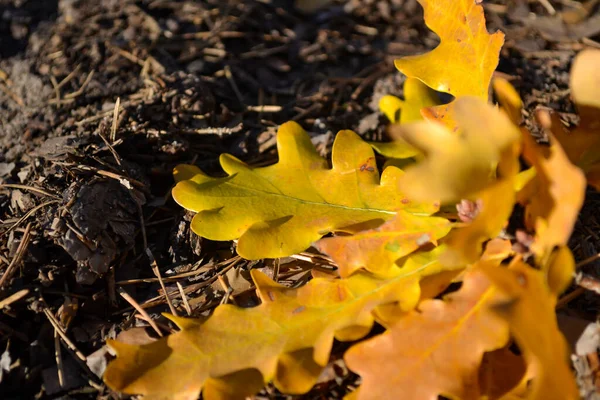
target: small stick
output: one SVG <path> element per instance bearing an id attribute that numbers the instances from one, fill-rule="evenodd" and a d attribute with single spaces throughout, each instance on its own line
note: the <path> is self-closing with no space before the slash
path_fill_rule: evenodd
<path id="1" fill-rule="evenodd" d="M 46 196 L 51 197 L 55 199 L 60 200 L 60 197 L 45 191 L 42 189 L 37 188 L 32 186 L 23 185 L 19 184 L 0 184 L 0 189 L 5 188 L 21 189 L 37 193 Z"/>
<path id="2" fill-rule="evenodd" d="M 46 202 L 39 205 L 33 208 L 29 211 L 9 228 L 5 231 L 1 233 L 0 234 L 0 238 L 7 234 L 18 227 L 19 225 L 40 209 L 48 205 L 58 203 L 61 201 L 59 200 L 53 200 Z"/>
<path id="3" fill-rule="evenodd" d="M 118 97 L 115 104 L 113 115 L 113 119 L 111 129 L 111 134 L 110 138 L 111 142 L 115 142 L 116 138 L 116 133 L 118 126 L 118 118 L 120 103 L 120 97 Z M 122 164 L 118 161 L 119 165 L 121 165 Z"/>
<path id="4" fill-rule="evenodd" d="M 224 69 L 226 78 L 229 82 L 238 100 L 242 105 L 244 104 L 243 97 L 233 77 L 233 75 L 229 66 L 230 65 L 225 65 Z"/>
<path id="5" fill-rule="evenodd" d="M 19 300 L 23 298 L 29 294 L 29 289 L 23 289 L 11 295 L 0 301 L 0 310 Z"/>
<path id="6" fill-rule="evenodd" d="M 65 344 L 72 350 L 81 361 L 86 362 L 87 358 L 80 352 L 74 344 L 68 337 L 65 332 L 49 309 L 44 308 L 44 313 L 55 330 L 62 339 Z"/>
<path id="7" fill-rule="evenodd" d="M 555 9 L 550 3 L 548 0 L 538 0 L 541 5 L 545 8 L 550 15 L 554 15 L 556 14 L 556 10 Z"/>
<path id="8" fill-rule="evenodd" d="M 119 166 L 123 165 L 122 164 L 120 158 L 118 154 L 109 141 L 99 132 L 98 133 L 98 134 L 102 140 L 109 149 L 113 157 Z M 115 140 L 111 139 L 114 144 Z M 112 131 L 111 133 L 111 138 L 112 136 Z"/>
<path id="9" fill-rule="evenodd" d="M 265 112 L 267 113 L 271 113 L 280 112 L 282 109 L 282 107 L 278 105 L 261 105 L 257 106 L 248 106 L 247 109 L 249 111 L 261 113 Z"/>
<path id="10" fill-rule="evenodd" d="M 64 367 L 62 358 L 60 341 L 60 337 L 56 329 L 54 331 L 55 357 L 57 365 L 57 369 L 59 386 L 62 388 L 64 385 Z"/>
<path id="11" fill-rule="evenodd" d="M 50 75 L 50 80 L 53 86 L 55 91 L 56 101 L 57 103 L 60 102 L 60 90 L 58 86 L 58 84 L 54 75 Z"/>
<path id="12" fill-rule="evenodd" d="M 172 303 L 165 285 L 160 273 L 157 263 L 150 249 L 146 247 L 145 251 L 151 263 L 151 267 L 154 274 L 157 278 L 165 296 L 168 305 L 170 310 L 173 315 L 178 316 L 177 312 Z"/>
<path id="13" fill-rule="evenodd" d="M 233 303 L 237 305 L 236 301 L 232 295 L 233 291 L 233 289 L 228 283 L 223 274 L 218 274 L 217 278 L 221 286 L 224 290 L 226 292 L 224 297 L 221 302 L 221 304 L 226 304 L 229 300 Z"/>
<path id="14" fill-rule="evenodd" d="M 150 317 L 148 313 L 126 292 L 120 288 L 119 293 L 138 313 L 142 315 L 159 336 L 162 337 L 164 336 L 154 321 Z"/>
<path id="15" fill-rule="evenodd" d="M 16 94 L 6 86 L 4 84 L 0 84 L 0 90 L 1 90 L 9 96 L 12 100 L 16 102 L 19 106 L 24 107 L 24 101 Z"/>
<path id="16" fill-rule="evenodd" d="M 13 274 L 16 267 L 24 255 L 28 246 L 30 238 L 31 223 L 28 223 L 25 229 L 25 231 L 17 249 L 16 253 L 14 257 L 3 275 L 0 279 L 0 288 L 4 286 L 9 280 Z"/>
<path id="17" fill-rule="evenodd" d="M 574 280 L 577 285 L 583 288 L 596 293 L 600 295 L 600 280 L 590 275 L 584 274 L 580 272 L 580 273 L 575 274 Z"/>
<path id="18" fill-rule="evenodd" d="M 63 97 L 66 99 L 73 99 L 81 95 L 93 77 L 95 72 L 93 69 L 87 76 L 80 88 L 76 91 L 68 94 Z"/>
<path id="19" fill-rule="evenodd" d="M 225 127 L 212 127 L 202 128 L 191 131 L 191 132 L 199 134 L 215 134 L 221 136 L 236 133 L 243 129 L 243 125 L 244 124 L 240 123 L 233 128 Z"/>
<path id="20" fill-rule="evenodd" d="M 70 73 L 57 85 L 57 89 L 59 89 L 61 88 L 73 78 L 79 70 L 81 66 L 81 64 L 80 64 L 76 66 L 74 70 Z"/>
<path id="21" fill-rule="evenodd" d="M 186 295 L 181 284 L 178 282 L 176 282 L 176 284 L 180 293 L 183 303 L 185 309 L 188 316 L 190 316 L 192 315 L 192 311 Z"/>
<path id="22" fill-rule="evenodd" d="M 567 294 L 559 299 L 558 300 L 555 308 L 559 309 L 564 307 L 569 303 L 583 294 L 587 290 L 582 287 L 576 287 L 571 293 Z"/>
<path id="23" fill-rule="evenodd" d="M 580 268 L 597 260 L 600 259 L 600 253 L 595 254 L 587 258 L 576 264 L 576 270 L 580 269 Z"/>

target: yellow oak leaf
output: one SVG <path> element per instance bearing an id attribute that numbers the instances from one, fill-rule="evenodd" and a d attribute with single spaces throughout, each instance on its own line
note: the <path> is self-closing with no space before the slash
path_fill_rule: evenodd
<path id="1" fill-rule="evenodd" d="M 572 281 L 575 273 L 575 261 L 572 253 L 566 245 L 557 247 L 552 253 L 546 266 L 543 266 L 542 271 L 546 273 L 548 286 L 551 292 L 556 298 L 567 289 Z"/>
<path id="2" fill-rule="evenodd" d="M 504 41 L 504 33 L 498 32 L 491 35 L 487 32 L 482 5 L 473 0 L 418 0 L 424 11 L 424 19 L 427 26 L 440 37 L 440 44 L 430 52 L 421 55 L 405 57 L 395 61 L 396 68 L 409 77 L 419 79 L 435 90 L 451 94 L 456 98 L 464 96 L 475 96 L 485 101 L 488 101 L 488 91 L 492 75 L 499 61 L 499 53 Z M 455 127 L 453 115 L 454 103 L 425 109 L 425 118 L 436 120 L 451 128 Z"/>
<path id="3" fill-rule="evenodd" d="M 403 88 L 405 100 L 402 100 L 394 96 L 390 95 L 383 96 L 379 103 L 379 108 L 392 123 L 398 123 L 403 124 L 422 120 L 421 109 L 439 104 L 440 102 L 436 93 L 418 79 L 410 78 L 406 78 Z M 390 158 L 401 159 L 413 157 L 419 153 L 416 149 L 404 141 L 398 139 L 391 142 L 369 142 L 374 149 L 380 154 Z"/>
<path id="4" fill-rule="evenodd" d="M 238 253 L 246 259 L 273 258 L 287 256 L 304 250 L 326 233 L 336 231 L 353 233 L 376 226 L 393 217 L 398 209 L 428 216 L 439 208 L 432 203 L 418 203 L 407 199 L 398 183 L 403 171 L 395 167 L 386 168 L 380 178 L 372 148 L 352 131 L 340 131 L 334 143 L 332 158 L 333 168 L 329 168 L 327 161 L 319 156 L 306 133 L 297 123 L 289 122 L 279 128 L 277 139 L 280 161 L 268 167 L 254 168 L 229 155 L 221 155 L 220 162 L 228 177 L 223 178 L 210 178 L 201 173 L 178 183 L 172 191 L 174 200 L 185 208 L 197 212 L 190 225 L 196 234 L 212 240 L 238 240 Z"/>
<path id="5" fill-rule="evenodd" d="M 555 246 L 565 245 L 570 237 L 584 200 L 586 184 L 585 178 L 580 169 L 571 164 L 568 158 L 558 142 L 551 137 L 551 144 L 548 148 L 538 145 L 530 135 L 523 135 L 523 155 L 526 161 L 535 167 L 536 173 L 535 177 L 529 181 L 517 195 L 518 201 L 525 206 L 525 222 L 530 231 L 535 232 L 534 242 L 531 246 L 532 251 L 537 255 L 541 265 L 545 264 Z"/>
<path id="6" fill-rule="evenodd" d="M 521 122 L 522 118 L 521 112 L 523 105 L 521 98 L 513 86 L 505 79 L 497 77 L 493 79 L 492 83 L 495 94 L 502 108 L 507 114 L 513 123 L 518 126 Z"/>
<path id="7" fill-rule="evenodd" d="M 253 308 L 239 308 L 232 305 L 220 305 L 206 322 L 169 316 L 182 330 L 147 345 L 135 346 L 113 341 L 107 343 L 117 352 L 117 358 L 109 364 L 104 376 L 105 383 L 112 389 L 130 394 L 141 394 L 153 399 L 196 399 L 204 387 L 204 399 L 239 399 L 252 394 L 271 379 L 280 390 L 289 393 L 302 393 L 308 391 L 315 383 L 323 367 L 327 364 L 334 337 L 339 340 L 356 340 L 369 333 L 374 321 L 373 310 L 379 305 L 393 303 L 400 309 L 407 311 L 414 308 L 419 298 L 419 270 L 382 279 L 365 273 L 357 273 L 346 279 L 316 278 L 299 289 L 290 289 L 274 282 L 261 272 L 250 271 L 262 304 Z"/>
<path id="8" fill-rule="evenodd" d="M 600 190 L 600 96 L 600 71 L 598 67 L 600 63 L 600 50 L 585 50 L 578 54 L 573 63 L 570 86 L 572 96 L 580 116 L 580 122 L 577 128 L 570 132 L 565 129 L 556 115 L 552 122 L 552 132 L 561 144 L 570 160 L 584 171 L 589 184 Z"/>
<path id="9" fill-rule="evenodd" d="M 379 108 L 392 123 L 407 123 L 422 120 L 421 109 L 427 107 L 438 105 L 440 101 L 436 93 L 426 85 L 419 80 L 414 78 L 407 78 L 404 83 L 403 90 L 405 101 L 390 95 L 383 96 L 379 103 Z"/>
<path id="10" fill-rule="evenodd" d="M 578 389 L 570 369 L 568 357 L 569 353 L 567 345 L 558 327 L 555 313 L 556 295 L 549 289 L 543 272 L 536 270 L 519 260 L 515 260 L 509 268 L 493 268 L 485 267 L 481 268 L 502 294 L 502 298 L 498 299 L 494 308 L 510 325 L 511 334 L 515 339 L 528 365 L 528 372 L 533 378 L 527 398 L 534 400 L 564 400 L 579 399 Z"/>
<path id="11" fill-rule="evenodd" d="M 447 296 L 444 300 L 426 300 L 420 303 L 417 311 L 412 311 L 398 321 L 385 333 L 354 346 L 346 352 L 345 359 L 349 368 L 361 375 L 362 383 L 358 391 L 356 399 L 389 399 L 391 394 L 397 399 L 437 399 L 439 395 L 466 400 L 479 398 L 481 393 L 478 381 L 479 367 L 484 353 L 504 347 L 509 339 L 508 326 L 505 321 L 494 313 L 490 306 L 497 301 L 495 291 L 490 285 L 489 279 L 475 267 L 466 274 L 461 290 Z"/>
<path id="12" fill-rule="evenodd" d="M 424 154 L 425 159 L 407 170 L 401 181 L 413 200 L 427 200 L 438 199 L 445 203 L 466 198 L 471 198 L 494 182 L 493 170 L 506 152 L 511 151 L 522 135 L 519 130 L 503 112 L 474 97 L 461 97 L 455 101 L 455 115 L 459 130 L 458 135 L 442 125 L 423 122 L 392 126 L 390 131 L 394 136 L 404 139 Z"/>
<path id="13" fill-rule="evenodd" d="M 380 275 L 396 274 L 398 268 L 397 261 L 426 244 L 431 242 L 435 244 L 438 239 L 446 235 L 451 229 L 451 223 L 444 218 L 438 217 L 414 215 L 404 211 L 399 211 L 393 219 L 374 229 L 360 232 L 350 236 L 339 236 L 322 239 L 315 243 L 315 247 L 330 256 L 338 265 L 341 277 L 348 276 L 360 269 L 364 269 L 373 273 Z"/>

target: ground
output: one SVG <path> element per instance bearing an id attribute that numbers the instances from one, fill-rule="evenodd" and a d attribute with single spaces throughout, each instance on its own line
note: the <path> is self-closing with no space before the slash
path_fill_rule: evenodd
<path id="1" fill-rule="evenodd" d="M 323 155 L 328 155 L 336 131 L 350 128 L 369 140 L 385 140 L 385 119 L 377 110 L 378 99 L 386 93 L 402 96 L 402 75 L 393 68 L 393 59 L 426 51 L 436 46 L 438 38 L 424 26 L 421 8 L 415 0 L 356 0 L 332 2 L 316 12 L 301 13 L 291 0 L 227 1 L 111 0 L 0 0 L 0 274 L 0 391 L 5 399 L 50 398 L 118 398 L 97 376 L 103 369 L 105 341 L 130 328 L 149 325 L 133 312 L 133 303 L 154 316 L 169 309 L 155 273 L 160 273 L 176 309 L 181 315 L 205 316 L 225 300 L 248 306 L 256 303 L 247 272 L 256 267 L 272 275 L 273 260 L 250 262 L 235 257 L 233 244 L 201 240 L 189 231 L 190 216 L 171 200 L 172 169 L 179 163 L 194 163 L 211 175 L 220 175 L 218 155 L 228 152 L 254 166 L 276 162 L 275 134 L 278 124 L 294 119 L 306 129 Z M 497 73 L 511 80 L 524 99 L 526 120 L 529 124 L 537 107 L 547 107 L 559 112 L 566 123 L 578 122 L 567 90 L 572 57 L 584 47 L 600 47 L 600 14 L 594 1 L 540 0 L 484 1 L 489 31 L 502 30 L 507 34 Z M 344 345 L 335 344 L 331 364 L 318 385 L 302 399 L 338 398 L 354 388 L 357 381 L 340 359 Z M 571 244 L 578 262 L 598 254 L 598 196 L 590 192 Z M 576 288 L 560 306 L 571 327 L 596 319 L 597 305 L 594 295 Z M 282 259 L 278 281 L 294 286 L 308 265 Z M 594 258 L 581 268 L 593 278 L 600 267 Z M 286 398 L 270 386 L 256 398 Z M 52 324 L 67 326 L 67 346 Z M 158 317 L 158 326 L 170 331 L 166 319 Z"/>

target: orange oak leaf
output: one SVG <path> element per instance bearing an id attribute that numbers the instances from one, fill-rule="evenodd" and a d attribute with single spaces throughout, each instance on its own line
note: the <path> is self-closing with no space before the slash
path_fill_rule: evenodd
<path id="1" fill-rule="evenodd" d="M 600 63 L 600 50 L 585 50 L 578 54 L 573 64 L 570 84 L 572 96 L 580 116 L 580 122 L 577 128 L 570 132 L 563 127 L 556 115 L 552 122 L 552 132 L 563 147 L 570 160 L 584 171 L 589 184 L 600 190 L 600 96 L 600 71 L 598 67 Z"/>
<path id="2" fill-rule="evenodd" d="M 498 32 L 491 35 L 487 32 L 482 5 L 473 0 L 418 0 L 424 10 L 425 24 L 440 37 L 440 44 L 430 52 L 421 55 L 405 57 L 395 61 L 396 67 L 408 77 L 418 78 L 430 87 L 438 91 L 448 93 L 457 98 L 464 96 L 475 96 L 487 101 L 491 77 L 499 61 L 499 53 L 504 41 L 504 33 Z M 437 120 L 454 129 L 453 112 L 454 103 L 429 108 L 424 111 L 425 118 Z"/>
<path id="3" fill-rule="evenodd" d="M 254 393 L 271 379 L 280 390 L 289 393 L 304 393 L 314 385 L 323 367 L 327 364 L 334 337 L 339 340 L 357 340 L 369 332 L 374 322 L 374 309 L 381 305 L 391 303 L 404 312 L 414 308 L 419 298 L 419 273 L 414 271 L 383 279 L 359 272 L 346 279 L 316 278 L 299 289 L 291 289 L 276 283 L 255 269 L 251 273 L 261 301 L 259 307 L 241 308 L 228 304 L 219 306 L 206 322 L 169 316 L 182 330 L 147 345 L 135 346 L 113 341 L 107 343 L 117 352 L 117 358 L 109 364 L 104 376 L 105 383 L 112 389 L 130 394 L 142 394 L 151 399 L 196 399 L 202 390 L 205 399 L 239 399 Z"/>
<path id="4" fill-rule="evenodd" d="M 570 369 L 568 357 L 569 351 L 566 343 L 558 327 L 555 313 L 556 295 L 549 289 L 543 272 L 534 269 L 517 259 L 509 268 L 490 268 L 483 265 L 482 269 L 502 295 L 498 300 L 494 308 L 510 325 L 510 329 L 528 365 L 528 374 L 533 377 L 527 398 L 539 400 L 569 400 L 579 399 L 578 389 Z"/>
<path id="5" fill-rule="evenodd" d="M 450 222 L 444 218 L 438 217 L 414 215 L 400 210 L 393 219 L 374 229 L 360 232 L 350 236 L 340 236 L 322 239 L 315 243 L 315 247 L 328 255 L 338 264 L 341 277 L 348 276 L 360 269 L 364 269 L 373 273 L 381 275 L 388 275 L 398 269 L 396 262 L 425 244 L 436 241 L 447 234 L 451 228 Z"/>
<path id="6" fill-rule="evenodd" d="M 525 206 L 525 222 L 530 231 L 535 232 L 535 237 L 531 249 L 538 257 L 541 265 L 545 264 L 555 246 L 565 245 L 570 237 L 584 200 L 586 184 L 585 177 L 581 170 L 571 163 L 558 142 L 551 137 L 551 144 L 548 148 L 538 145 L 530 135 L 523 135 L 523 156 L 536 170 L 536 176 L 529 181 L 517 195 L 518 201 Z"/>
<path id="7" fill-rule="evenodd" d="M 439 395 L 466 400 L 479 398 L 481 391 L 478 380 L 479 368 L 484 353 L 504 347 L 509 338 L 508 327 L 505 321 L 494 313 L 490 306 L 497 301 L 495 291 L 490 285 L 489 279 L 476 266 L 466 274 L 462 288 L 442 300 L 426 300 L 420 303 L 417 311 L 412 311 L 398 321 L 387 332 L 352 347 L 344 357 L 350 369 L 360 374 L 363 382 L 358 391 L 357 399 L 388 399 L 392 393 L 394 398 L 403 399 L 437 400 Z"/>

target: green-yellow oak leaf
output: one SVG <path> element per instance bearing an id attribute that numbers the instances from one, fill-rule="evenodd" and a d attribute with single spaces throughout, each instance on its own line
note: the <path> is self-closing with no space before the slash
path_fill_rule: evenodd
<path id="1" fill-rule="evenodd" d="M 326 160 L 319 156 L 305 131 L 297 123 L 289 122 L 280 127 L 277 138 L 279 162 L 271 166 L 254 168 L 229 155 L 221 155 L 220 162 L 228 176 L 224 178 L 210 178 L 193 166 L 177 167 L 174 175 L 185 178 L 175 186 L 172 193 L 175 201 L 185 208 L 197 212 L 190 227 L 197 234 L 212 240 L 238 240 L 238 253 L 246 259 L 273 258 L 287 256 L 303 251 L 322 236 L 333 231 L 355 233 L 365 229 L 373 228 L 394 217 L 399 209 L 421 215 L 429 215 L 438 210 L 436 202 L 417 203 L 406 197 L 399 181 L 404 172 L 396 167 L 387 167 L 380 176 L 371 147 L 352 131 L 346 130 L 339 132 L 333 145 L 331 169 Z"/>

